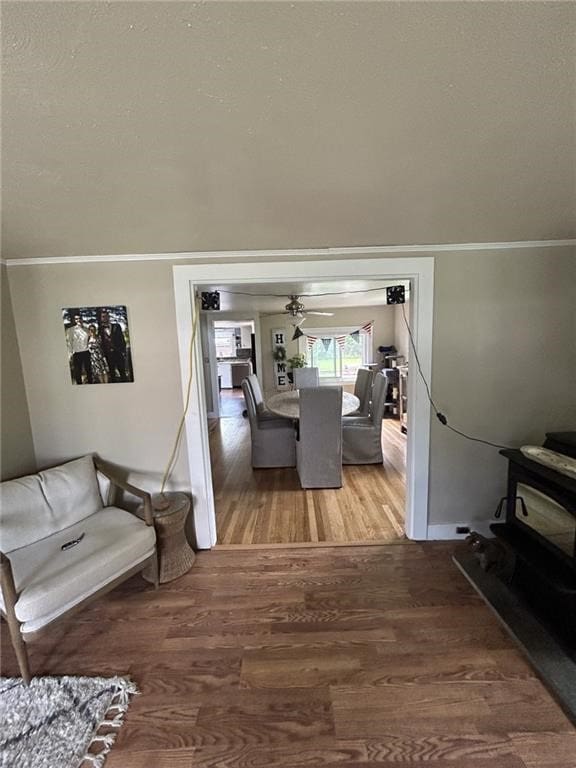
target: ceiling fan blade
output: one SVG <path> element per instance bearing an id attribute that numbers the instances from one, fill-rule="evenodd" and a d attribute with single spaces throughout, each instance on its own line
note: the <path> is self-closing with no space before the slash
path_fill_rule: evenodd
<path id="1" fill-rule="evenodd" d="M 260 314 L 263 316 L 273 316 L 284 315 L 291 314 L 289 313 L 284 311 L 280 311 L 278 312 L 265 312 Z"/>
<path id="2" fill-rule="evenodd" d="M 311 315 L 324 316 L 332 316 L 335 314 L 332 312 L 326 312 L 318 311 L 304 310 L 305 314 Z"/>

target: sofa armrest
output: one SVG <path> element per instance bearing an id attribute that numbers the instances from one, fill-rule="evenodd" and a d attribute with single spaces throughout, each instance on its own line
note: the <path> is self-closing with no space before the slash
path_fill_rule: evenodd
<path id="1" fill-rule="evenodd" d="M 116 476 L 112 474 L 110 470 L 101 463 L 98 459 L 94 458 L 94 463 L 97 470 L 107 477 L 112 485 L 135 496 L 143 501 L 144 520 L 147 525 L 153 525 L 152 502 L 151 494 L 128 483 Z"/>
<path id="2" fill-rule="evenodd" d="M 18 593 L 15 586 L 11 562 L 9 558 L 4 553 L 0 552 L 0 586 L 4 600 L 5 612 L 8 617 L 14 617 L 14 607 L 18 598 Z"/>

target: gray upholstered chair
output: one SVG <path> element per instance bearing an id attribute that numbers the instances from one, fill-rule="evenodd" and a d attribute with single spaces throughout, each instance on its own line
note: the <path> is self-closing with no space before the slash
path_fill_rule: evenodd
<path id="1" fill-rule="evenodd" d="M 367 416 L 369 413 L 374 372 L 370 370 L 358 368 L 354 389 L 354 395 L 359 398 L 360 402 L 359 408 L 351 413 L 347 414 L 347 418 L 353 416 Z"/>
<path id="2" fill-rule="evenodd" d="M 299 389 L 300 410 L 299 433 L 297 444 L 297 470 L 303 488 L 338 488 L 342 486 L 342 387 L 314 387 Z"/>
<path id="3" fill-rule="evenodd" d="M 246 404 L 251 433 L 251 462 L 253 468 L 294 467 L 296 463 L 295 427 L 292 421 L 278 416 L 261 418 L 258 414 L 254 397 L 249 383 L 246 378 L 241 384 Z"/>
<path id="4" fill-rule="evenodd" d="M 259 420 L 268 419 L 278 420 L 280 417 L 272 412 L 266 407 L 262 392 L 261 386 L 256 374 L 250 374 L 246 379 L 253 396 L 257 415 Z"/>
<path id="5" fill-rule="evenodd" d="M 342 419 L 342 464 L 357 464 L 382 463 L 383 459 L 381 439 L 382 421 L 384 415 L 386 394 L 388 385 L 387 377 L 379 372 L 374 378 L 371 408 L 368 416 L 346 417 Z"/>
<path id="6" fill-rule="evenodd" d="M 293 369 L 293 380 L 295 389 L 300 389 L 304 387 L 319 387 L 319 369 L 316 367 L 304 367 L 304 368 Z"/>
<path id="7" fill-rule="evenodd" d="M 257 410 L 259 411 L 266 406 L 264 406 L 264 400 L 261 387 L 257 375 L 253 373 L 246 377 L 251 389 Z"/>

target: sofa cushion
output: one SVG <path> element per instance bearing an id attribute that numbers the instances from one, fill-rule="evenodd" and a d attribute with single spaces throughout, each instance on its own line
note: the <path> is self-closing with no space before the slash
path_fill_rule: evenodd
<path id="1" fill-rule="evenodd" d="M 46 538 L 9 553 L 17 591 L 20 593 L 15 608 L 17 618 L 23 623 L 22 632 L 35 631 L 103 587 L 131 568 L 149 557 L 155 551 L 155 530 L 127 511 L 114 507 L 107 507 L 77 523 Z M 79 543 L 63 551 L 61 546 L 77 539 L 84 534 Z M 3 597 L 0 604 L 4 610 Z"/>
<path id="2" fill-rule="evenodd" d="M 70 526 L 102 509 L 103 505 L 92 456 L 88 455 L 81 458 L 35 474 L 0 483 L 0 550 L 7 552 L 26 546 Z"/>

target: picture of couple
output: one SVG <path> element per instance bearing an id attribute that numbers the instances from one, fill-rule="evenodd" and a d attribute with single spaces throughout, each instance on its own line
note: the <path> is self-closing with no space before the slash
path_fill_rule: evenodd
<path id="1" fill-rule="evenodd" d="M 98 384 L 128 382 L 134 382 L 126 306 L 82 307 L 64 308 L 62 311 L 72 384 Z"/>

